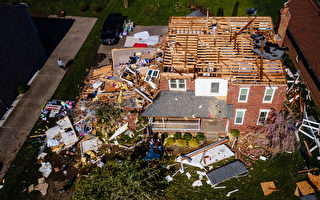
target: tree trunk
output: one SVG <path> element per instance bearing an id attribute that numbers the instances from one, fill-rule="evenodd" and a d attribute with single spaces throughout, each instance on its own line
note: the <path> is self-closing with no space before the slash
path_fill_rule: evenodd
<path id="1" fill-rule="evenodd" d="M 123 0 L 124 7 L 127 8 L 128 8 L 128 0 Z"/>

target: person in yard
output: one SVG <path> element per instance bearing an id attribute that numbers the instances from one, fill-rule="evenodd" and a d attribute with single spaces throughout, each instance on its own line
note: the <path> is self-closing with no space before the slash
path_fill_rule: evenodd
<path id="1" fill-rule="evenodd" d="M 64 69 L 64 63 L 62 59 L 60 57 L 57 61 L 59 67 L 63 69 Z"/>

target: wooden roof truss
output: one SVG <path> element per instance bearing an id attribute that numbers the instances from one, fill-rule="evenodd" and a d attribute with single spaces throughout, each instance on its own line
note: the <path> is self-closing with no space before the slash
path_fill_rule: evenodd
<path id="1" fill-rule="evenodd" d="M 285 84 L 286 82 L 284 69 L 280 60 L 272 61 L 261 58 L 252 52 L 253 47 L 253 43 L 250 35 L 255 32 L 263 32 L 271 42 L 273 34 L 273 27 L 271 17 L 220 17 L 207 19 L 206 17 L 170 17 L 168 36 L 164 54 L 164 63 L 162 67 L 163 74 L 173 77 L 176 72 L 187 74 L 185 75 L 195 74 L 195 77 L 218 77 L 229 80 L 234 84 Z"/>

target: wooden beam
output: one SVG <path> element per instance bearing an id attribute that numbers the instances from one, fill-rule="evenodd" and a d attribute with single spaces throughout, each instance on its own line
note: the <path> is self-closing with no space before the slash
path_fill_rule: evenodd
<path id="1" fill-rule="evenodd" d="M 300 111 L 299 109 L 300 117 L 300 123 L 302 120 L 302 111 L 303 113 L 302 109 L 303 111 L 302 106 L 302 99 L 301 92 L 300 90 L 299 97 L 299 107 Z"/>
<path id="2" fill-rule="evenodd" d="M 261 44 L 261 50 L 260 65 L 260 74 L 259 75 L 260 79 L 262 79 L 263 69 L 263 58 L 262 54 L 263 56 L 264 41 L 262 41 Z"/>
<path id="3" fill-rule="evenodd" d="M 312 153 L 311 153 L 308 145 L 306 141 L 304 141 L 304 143 L 308 152 L 308 153 L 310 156 L 311 157 L 312 157 Z"/>
<path id="4" fill-rule="evenodd" d="M 273 61 L 263 59 L 258 62 L 254 62 L 257 56 L 252 52 L 253 44 L 249 38 L 250 34 L 246 28 L 250 27 L 251 31 L 256 28 L 271 28 L 271 31 L 267 31 L 271 38 L 273 32 L 272 21 L 270 17 L 218 17 L 218 19 L 203 19 L 199 17 L 171 17 L 170 21 L 166 48 L 164 54 L 163 67 L 167 67 L 172 70 L 172 74 L 176 74 L 178 77 L 178 72 L 172 69 L 174 68 L 185 75 L 190 74 L 192 79 L 196 75 L 194 71 L 201 68 L 202 69 L 210 68 L 209 62 L 219 66 L 217 66 L 219 70 L 211 73 L 217 74 L 222 78 L 229 79 L 231 84 L 241 84 L 245 83 L 259 85 L 271 84 L 275 85 L 282 84 L 286 84 L 286 79 L 283 67 L 281 61 L 277 60 Z M 213 23 L 217 23 L 217 28 L 214 35 L 208 34 L 208 27 Z M 220 64 L 222 59 L 224 63 Z M 237 38 L 233 38 L 236 34 Z M 235 29 L 241 31 L 234 31 Z"/>

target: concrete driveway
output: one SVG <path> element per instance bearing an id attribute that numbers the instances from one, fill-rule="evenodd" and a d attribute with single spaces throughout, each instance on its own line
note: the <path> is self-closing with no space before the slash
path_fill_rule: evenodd
<path id="1" fill-rule="evenodd" d="M 21 99 L 3 125 L 0 129 L 0 161 L 3 162 L 3 168 L 0 174 L 0 179 L 2 179 L 5 173 L 16 156 L 18 152 L 40 115 L 42 106 L 46 100 L 50 99 L 58 86 L 64 75 L 65 71 L 61 69 L 57 66 L 57 59 L 62 58 L 66 62 L 75 58 L 76 55 L 92 29 L 97 19 L 96 18 L 80 17 L 75 17 L 69 16 L 65 18 L 70 18 L 75 20 L 71 28 L 50 56 L 43 67 L 33 81 L 28 91 Z"/>
<path id="2" fill-rule="evenodd" d="M 111 50 L 113 49 L 117 49 L 124 48 L 125 40 L 127 38 L 122 38 L 117 45 L 100 45 L 99 50 L 98 48 L 98 53 L 101 53 L 106 55 L 106 58 L 102 60 L 99 64 L 100 65 L 105 65 L 112 64 L 111 59 L 112 59 Z M 168 30 L 168 26 L 136 26 L 133 31 L 133 33 L 130 33 L 129 36 L 133 36 L 135 33 L 144 31 L 148 31 L 150 35 L 159 35 L 161 36 L 167 34 Z"/>

